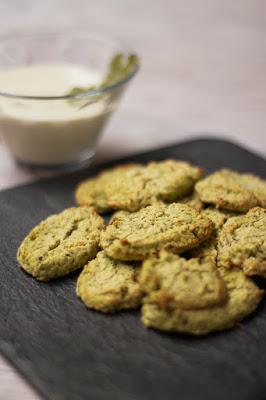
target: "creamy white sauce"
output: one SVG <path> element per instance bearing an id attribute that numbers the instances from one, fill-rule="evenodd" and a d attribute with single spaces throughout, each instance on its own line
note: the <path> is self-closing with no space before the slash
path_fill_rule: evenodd
<path id="1" fill-rule="evenodd" d="M 0 131 L 13 155 L 19 160 L 27 163 L 52 165 L 75 162 L 84 159 L 93 152 L 98 138 L 107 120 L 110 113 L 103 97 L 99 100 L 82 108 L 79 103 L 62 100 L 28 100 L 0 97 Z M 84 67 L 68 64 L 49 64 L 45 65 L 35 65 L 19 67 L 0 72 L 0 92 L 5 92 L 17 95 L 40 96 L 59 96 L 64 95 L 74 87 L 81 86 L 90 86 L 98 83 L 101 78 L 99 74 Z"/>

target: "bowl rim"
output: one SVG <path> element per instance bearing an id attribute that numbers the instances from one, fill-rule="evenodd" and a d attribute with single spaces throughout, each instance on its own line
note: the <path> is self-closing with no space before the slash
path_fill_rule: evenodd
<path id="1" fill-rule="evenodd" d="M 122 45 L 120 42 L 98 33 L 84 30 L 79 31 L 59 30 L 61 31 L 37 32 L 28 32 L 20 34 L 19 32 L 0 35 L 0 43 L 6 41 L 17 41 L 19 36 L 19 40 L 26 39 L 32 37 L 37 40 L 40 38 L 47 38 L 57 36 L 86 38 L 95 42 L 104 43 L 117 47 L 122 54 L 127 55 L 133 53 L 129 49 Z M 30 100 L 42 100 L 46 101 L 57 100 L 70 100 L 86 98 L 91 98 L 111 92 L 123 86 L 133 78 L 140 69 L 140 64 L 139 60 L 132 72 L 122 79 L 111 85 L 108 85 L 103 88 L 100 88 L 89 90 L 83 93 L 57 96 L 37 96 L 18 94 L 0 91 L 0 97 L 4 97 L 13 99 Z"/>

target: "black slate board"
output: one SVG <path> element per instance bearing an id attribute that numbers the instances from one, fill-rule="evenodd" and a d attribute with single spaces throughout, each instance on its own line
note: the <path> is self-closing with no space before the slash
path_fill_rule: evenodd
<path id="1" fill-rule="evenodd" d="M 15 256 L 17 247 L 30 228 L 43 218 L 73 204 L 73 189 L 78 181 L 89 174 L 95 174 L 101 167 L 94 167 L 90 170 L 39 182 L 5 191 L 0 193 L 0 350 L 39 391 L 45 399 L 54 400 L 114 399 L 119 400 L 150 400 L 172 399 L 225 400 L 265 399 L 266 385 L 265 373 L 266 367 L 266 305 L 261 305 L 256 315 L 231 331 L 200 338 L 195 338 L 172 334 L 163 334 L 144 328 L 140 322 L 138 312 L 125 312 L 110 317 L 86 309 L 76 297 L 74 289 L 77 273 L 49 284 L 39 283 L 27 275 L 17 266 Z M 184 159 L 203 166 L 210 172 L 220 167 L 230 167 L 242 171 L 250 171 L 266 177 L 266 161 L 231 143 L 221 140 L 202 139 L 179 144 L 125 159 L 125 161 L 145 161 L 169 158 Z"/>

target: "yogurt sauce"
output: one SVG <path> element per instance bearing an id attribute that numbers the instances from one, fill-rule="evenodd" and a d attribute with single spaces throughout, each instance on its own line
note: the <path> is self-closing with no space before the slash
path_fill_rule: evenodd
<path id="1" fill-rule="evenodd" d="M 20 99 L 0 96 L 0 132 L 13 155 L 20 161 L 31 164 L 56 165 L 75 162 L 87 158 L 92 155 L 98 138 L 109 116 L 110 112 L 103 97 L 97 101 L 82 108 L 79 101 L 54 100 Z M 97 73 L 84 67 L 70 64 L 42 64 L 18 67 L 0 72 L 0 91 L 17 95 L 38 96 L 61 96 L 66 94 L 74 87 L 86 87 L 99 83 L 101 76 Z"/>

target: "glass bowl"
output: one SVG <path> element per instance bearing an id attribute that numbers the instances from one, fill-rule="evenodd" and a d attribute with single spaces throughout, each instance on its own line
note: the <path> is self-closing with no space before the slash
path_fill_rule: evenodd
<path id="1" fill-rule="evenodd" d="M 112 85 L 101 88 L 91 89 L 81 94 L 57 93 L 48 92 L 40 96 L 32 93 L 29 85 L 20 78 L 18 88 L 13 86 L 12 92 L 5 90 L 6 75 L 19 67 L 32 67 L 40 65 L 69 65 L 88 69 L 97 75 L 99 79 L 103 77 L 113 56 L 118 53 L 129 55 L 129 52 L 113 41 L 91 33 L 83 32 L 73 33 L 62 32 L 58 33 L 40 33 L 0 37 L 0 133 L 13 156 L 18 162 L 31 166 L 54 167 L 61 167 L 72 166 L 91 159 L 95 153 L 97 142 L 110 117 L 115 110 L 126 87 L 138 70 L 139 65 L 135 66 L 133 70 L 121 80 Z M 47 81 L 47 76 L 37 75 L 37 85 Z M 57 83 L 48 81 L 50 87 Z"/>

